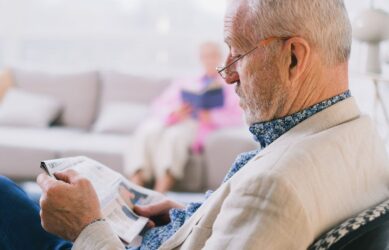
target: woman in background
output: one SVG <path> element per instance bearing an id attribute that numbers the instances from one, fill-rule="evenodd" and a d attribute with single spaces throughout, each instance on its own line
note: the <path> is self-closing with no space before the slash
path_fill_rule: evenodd
<path id="1" fill-rule="evenodd" d="M 153 116 L 145 122 L 141 124 L 135 133 L 130 158 L 126 168 L 126 173 L 131 181 L 139 185 L 143 185 L 155 178 L 155 190 L 163 193 L 171 189 L 175 182 L 183 177 L 184 168 L 191 153 L 198 154 L 202 152 L 204 141 L 209 133 L 219 128 L 242 125 L 243 121 L 242 113 L 238 103 L 238 99 L 232 86 L 225 85 L 215 69 L 221 63 L 222 53 L 217 43 L 208 42 L 200 45 L 200 60 L 205 71 L 203 75 L 195 79 L 175 82 L 153 103 Z M 196 107 L 182 100 L 182 91 L 188 89 L 199 92 L 211 88 L 222 88 L 223 105 L 208 109 Z"/>

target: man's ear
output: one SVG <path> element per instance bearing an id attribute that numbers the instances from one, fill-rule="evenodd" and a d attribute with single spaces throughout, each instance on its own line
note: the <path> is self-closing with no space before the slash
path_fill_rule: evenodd
<path id="1" fill-rule="evenodd" d="M 291 55 L 291 60 L 290 69 L 291 69 L 297 66 L 298 62 L 298 60 L 295 54 L 292 52 Z"/>
<path id="2" fill-rule="evenodd" d="M 289 66 L 289 72 L 288 77 L 290 82 L 293 82 L 301 76 L 301 75 L 306 69 L 310 55 L 311 49 L 309 43 L 305 39 L 298 37 L 293 37 L 288 40 L 285 44 L 284 49 L 287 54 L 290 55 L 287 61 Z"/>

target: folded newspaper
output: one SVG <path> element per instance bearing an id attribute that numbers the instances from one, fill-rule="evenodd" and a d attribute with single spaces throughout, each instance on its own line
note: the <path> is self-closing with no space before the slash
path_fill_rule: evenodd
<path id="1" fill-rule="evenodd" d="M 123 242 L 125 245 L 136 246 L 142 238 L 139 235 L 144 228 L 148 220 L 147 218 L 136 215 L 133 211 L 134 204 L 139 205 L 144 205 L 157 202 L 165 197 L 161 194 L 156 192 L 139 186 L 132 183 L 120 174 L 114 171 L 108 167 L 96 161 L 84 156 L 73 157 L 50 160 L 41 162 L 41 166 L 49 176 L 54 176 L 54 173 L 68 169 L 72 169 L 76 171 L 82 176 L 86 178 L 91 182 L 97 193 L 105 220 L 109 223 L 113 230 Z"/>

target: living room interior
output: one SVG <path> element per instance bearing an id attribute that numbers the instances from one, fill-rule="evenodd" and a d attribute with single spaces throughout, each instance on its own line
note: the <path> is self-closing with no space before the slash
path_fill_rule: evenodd
<path id="1" fill-rule="evenodd" d="M 137 213 L 136 207 L 153 194 L 128 184 L 122 179 L 136 181 L 127 170 L 134 160 L 134 147 L 138 147 L 137 133 L 155 113 L 159 97 L 178 82 L 184 82 L 194 78 L 206 79 L 201 49 L 204 44 L 217 44 L 221 48 L 223 61 L 230 51 L 224 40 L 224 18 L 226 7 L 231 0 L 64 0 L 0 0 L 0 175 L 9 178 L 22 188 L 35 203 L 45 196 L 37 183 L 37 176 L 45 172 L 51 174 L 48 165 L 60 169 L 65 167 L 50 160 L 66 158 L 68 164 L 88 159 L 85 165 L 92 164 L 98 171 L 107 166 L 106 178 L 113 174 L 121 180 L 112 183 L 117 200 L 124 201 L 121 191 L 130 204 L 119 204 L 120 212 L 129 218 L 146 219 L 135 236 L 126 241 L 117 233 L 122 243 L 140 244 L 139 237 L 145 230 L 147 218 Z M 351 56 L 349 62 L 349 81 L 351 93 L 363 114 L 370 116 L 389 154 L 389 0 L 344 0 L 351 22 L 353 31 Z M 261 149 L 261 142 L 251 134 L 243 113 L 236 120 L 242 121 L 233 125 L 207 130 L 200 143 L 192 143 L 188 149 L 182 176 L 169 185 L 169 190 L 155 200 L 167 197 L 189 207 L 198 202 L 197 210 L 224 182 L 233 165 L 242 153 Z M 353 249 L 360 243 L 351 238 L 362 239 L 358 249 L 364 249 L 373 242 L 389 247 L 389 199 L 335 224 L 331 224 L 312 244 L 309 249 L 338 249 L 330 244 L 355 244 L 343 249 Z M 146 187 L 152 189 L 158 186 L 157 173 L 147 181 Z M 201 119 L 202 112 L 190 110 L 185 113 L 188 117 Z M 356 182 L 361 191 L 370 180 Z M 176 116 L 169 116 L 165 125 L 175 122 Z M 229 66 L 214 69 L 217 76 Z M 184 99 L 183 91 L 193 94 L 187 89 L 180 89 L 180 98 Z M 99 223 L 107 218 L 100 218 L 87 224 Z M 235 88 L 223 81 L 223 88 Z M 195 94 L 204 96 L 206 91 L 201 90 Z M 165 113 L 165 109 L 161 106 L 156 112 Z M 330 175 L 337 176 L 337 171 L 328 171 Z M 120 210 L 127 205 L 131 210 Z M 93 184 L 94 189 L 105 190 Z M 314 207 L 313 211 L 320 210 L 320 206 Z M 88 162 L 90 158 L 99 163 Z M 301 188 L 302 193 L 310 188 Z M 150 156 L 150 162 L 156 161 Z M 320 204 L 315 200 L 314 205 Z"/>
<path id="2" fill-rule="evenodd" d="M 84 0 L 80 1 L 44 0 L 31 1 L 23 0 L 1 0 L 0 5 L 0 92 L 2 100 L 15 88 L 30 93 L 47 95 L 60 100 L 63 110 L 59 111 L 56 103 L 48 101 L 45 107 L 35 111 L 28 95 L 18 96 L 22 101 L 5 111 L 18 113 L 17 106 L 30 106 L 32 112 L 0 121 L 0 173 L 24 184 L 34 192 L 34 188 L 30 185 L 41 171 L 39 162 L 49 159 L 84 155 L 97 160 L 123 174 L 123 167 L 128 159 L 129 144 L 134 130 L 148 114 L 150 103 L 175 79 L 201 74 L 201 67 L 197 54 L 199 45 L 206 41 L 218 42 L 227 51 L 223 42 L 223 17 L 227 0 L 208 1 L 204 0 L 172 1 L 158 0 Z M 382 22 L 388 22 L 389 5 L 386 0 L 367 1 L 361 0 L 345 0 L 353 24 L 354 36 L 350 67 L 351 94 L 355 96 L 362 111 L 372 116 L 389 151 L 389 40 L 389 34 Z M 206 140 L 202 154 L 191 156 L 185 168 L 185 177 L 174 188 L 175 192 L 198 193 L 217 188 L 237 155 L 258 147 L 249 134 L 246 126 L 217 130 Z M 111 103 L 125 103 L 128 108 L 113 112 L 108 112 Z M 46 121 L 41 123 L 34 120 L 34 114 Z M 60 122 L 54 121 L 60 115 Z"/>

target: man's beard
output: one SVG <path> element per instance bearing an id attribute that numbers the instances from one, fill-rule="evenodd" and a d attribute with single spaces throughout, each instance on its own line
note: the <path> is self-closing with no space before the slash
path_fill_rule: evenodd
<path id="1" fill-rule="evenodd" d="M 273 74 L 272 73 L 273 77 L 257 77 L 262 79 L 256 79 L 253 74 L 247 78 L 245 83 L 240 84 L 250 84 L 254 86 L 248 91 L 243 92 L 241 88 L 243 86 L 237 86 L 236 90 L 241 99 L 241 105 L 245 112 L 246 122 L 250 125 L 261 122 L 269 121 L 280 117 L 280 114 L 283 112 L 287 98 L 287 92 L 284 85 L 281 83 L 281 79 L 278 74 Z"/>

